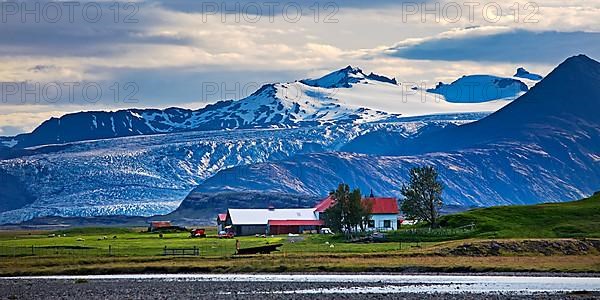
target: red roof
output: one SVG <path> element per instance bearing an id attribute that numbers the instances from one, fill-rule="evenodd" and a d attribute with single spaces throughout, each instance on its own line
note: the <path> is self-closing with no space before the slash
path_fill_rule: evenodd
<path id="1" fill-rule="evenodd" d="M 325 223 L 321 220 L 269 220 L 268 223 L 269 226 L 321 226 Z"/>
<path id="2" fill-rule="evenodd" d="M 374 197 L 372 198 L 364 198 L 363 201 L 373 203 L 371 211 L 372 214 L 398 214 L 399 210 L 398 205 L 396 198 L 386 197 Z M 322 213 L 334 204 L 335 202 L 332 196 L 329 196 L 323 200 L 315 206 L 316 212 Z"/>
<path id="3" fill-rule="evenodd" d="M 223 222 L 226 221 L 227 216 L 226 212 L 225 214 L 218 214 L 218 220 Z"/>
<path id="4" fill-rule="evenodd" d="M 323 212 L 333 205 L 334 201 L 333 197 L 332 196 L 328 196 L 328 197 L 324 199 L 319 203 L 315 206 L 315 211 L 321 213 Z"/>
<path id="5" fill-rule="evenodd" d="M 371 214 L 398 214 L 399 210 L 398 205 L 396 198 L 382 198 L 377 197 L 373 198 L 366 198 L 362 200 L 367 203 L 372 203 Z"/>

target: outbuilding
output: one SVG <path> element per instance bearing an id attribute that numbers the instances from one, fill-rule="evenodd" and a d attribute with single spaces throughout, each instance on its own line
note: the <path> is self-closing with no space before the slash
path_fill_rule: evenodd
<path id="1" fill-rule="evenodd" d="M 173 227 L 170 221 L 152 221 L 150 222 L 149 231 L 152 232 L 159 230 L 164 230 L 173 228 Z"/>
<path id="2" fill-rule="evenodd" d="M 218 233 L 224 231 L 225 231 L 225 223 L 227 218 L 227 214 L 223 213 L 225 214 L 218 214 L 217 217 L 217 231 Z"/>
<path id="3" fill-rule="evenodd" d="M 267 209 L 228 209 L 225 222 L 225 226 L 230 226 L 235 234 L 239 236 L 259 234 L 275 234 L 300 233 L 305 230 L 318 230 L 324 223 L 318 219 L 314 208 L 276 209 L 271 207 Z"/>

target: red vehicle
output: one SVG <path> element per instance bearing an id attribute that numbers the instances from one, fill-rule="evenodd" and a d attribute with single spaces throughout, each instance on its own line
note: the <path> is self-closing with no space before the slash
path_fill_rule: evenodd
<path id="1" fill-rule="evenodd" d="M 202 229 L 192 229 L 190 237 L 195 238 L 199 237 L 202 238 L 206 237 L 205 229 L 201 228 Z"/>

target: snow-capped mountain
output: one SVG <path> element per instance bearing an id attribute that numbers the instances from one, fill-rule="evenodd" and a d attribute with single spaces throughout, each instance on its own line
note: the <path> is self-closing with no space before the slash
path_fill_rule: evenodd
<path id="1" fill-rule="evenodd" d="M 440 127 L 471 122 L 482 116 L 478 114 L 459 115 L 428 117 L 423 120 L 410 119 L 400 119 L 392 123 L 371 123 L 275 129 L 248 129 L 174 133 L 168 134 L 139 136 L 77 142 L 66 144 L 35 147 L 28 149 L 27 155 L 0 161 L 0 177 L 8 179 L 1 183 L 0 196 L 6 205 L 0 207 L 0 223 L 15 222 L 45 215 L 71 216 L 116 215 L 144 215 L 165 214 L 175 209 L 193 188 L 219 171 L 240 165 L 246 165 L 268 161 L 288 159 L 296 154 L 335 151 L 351 139 L 368 132 L 385 128 L 409 136 L 417 133 L 431 126 Z M 239 173 L 228 173 L 222 177 L 235 182 L 246 175 Z"/>
<path id="2" fill-rule="evenodd" d="M 305 154 L 295 156 L 293 160 L 276 161 L 238 167 L 217 173 L 195 189 L 193 193 L 208 193 L 226 189 L 232 191 L 261 191 L 313 195 L 325 195 L 341 181 L 367 191 L 371 188 L 377 194 L 398 196 L 402 185 L 407 179 L 408 171 L 412 166 L 429 165 L 436 166 L 445 185 L 444 198 L 448 204 L 478 205 L 518 204 L 578 199 L 600 189 L 600 119 L 597 113 L 600 109 L 600 63 L 585 56 L 576 56 L 566 60 L 527 93 L 502 109 L 476 122 L 426 132 L 414 138 L 407 138 L 396 147 L 372 148 L 372 138 L 352 148 L 370 147 L 370 153 L 378 152 L 384 156 L 340 152 Z M 229 172 L 245 174 L 242 179 L 224 184 L 223 174 Z M 401 134 L 386 133 L 381 139 L 404 138 Z"/>
<path id="3" fill-rule="evenodd" d="M 542 80 L 543 78 L 544 77 L 538 74 L 532 73 L 531 73 L 524 68 L 523 67 L 519 67 L 516 72 L 513 76 L 514 77 L 522 78 L 531 80 L 536 81 Z"/>
<path id="4" fill-rule="evenodd" d="M 0 206 L 0 223 L 20 221 L 39 216 L 144 215 L 163 214 L 172 211 L 197 185 L 202 184 L 218 172 L 222 190 L 234 189 L 247 175 L 230 168 L 272 161 L 284 161 L 303 154 L 337 151 L 354 138 L 382 130 L 408 138 L 449 126 L 453 127 L 477 120 L 507 104 L 510 100 L 495 100 L 479 103 L 453 103 L 436 94 L 403 86 L 394 79 L 349 67 L 316 79 L 265 85 L 250 96 L 239 100 L 222 101 L 197 110 L 173 108 L 162 110 L 151 109 L 110 112 L 82 112 L 48 120 L 30 134 L 0 139 L 0 175 L 10 187 L 0 192 L 4 206 Z M 270 181 L 265 179 L 264 190 L 270 187 Z"/>
<path id="5" fill-rule="evenodd" d="M 428 89 L 427 92 L 443 95 L 446 100 L 450 102 L 463 103 L 473 103 L 484 102 L 499 99 L 513 99 L 528 91 L 528 86 L 519 80 L 511 78 L 505 78 L 489 75 L 469 75 L 460 78 L 449 84 L 445 84 L 441 82 L 433 89 Z"/>
<path id="6" fill-rule="evenodd" d="M 348 67 L 317 78 L 285 83 L 266 84 L 249 96 L 243 99 L 221 101 L 198 110 L 191 110 L 179 108 L 169 108 L 164 110 L 150 109 L 131 109 L 112 112 L 81 112 L 47 120 L 32 132 L 14 137 L 0 137 L 0 147 L 11 148 L 23 148 L 42 145 L 57 144 L 79 141 L 152 134 L 229 129 L 274 128 L 295 128 L 309 126 L 352 123 L 356 124 L 377 121 L 393 120 L 399 116 L 416 116 L 434 114 L 476 112 L 492 112 L 507 104 L 512 98 L 504 94 L 497 95 L 502 98 L 487 97 L 485 103 L 451 103 L 438 94 L 399 85 L 395 79 L 371 73 L 366 75 L 360 68 Z M 493 90 L 498 83 L 482 81 L 483 85 L 494 85 L 488 90 Z M 470 102 L 458 97 L 453 97 L 454 102 Z M 0 155 L 7 150 L 0 149 Z M 494 77 L 500 80 L 513 80 Z"/>
<path id="7" fill-rule="evenodd" d="M 307 79 L 301 80 L 302 83 L 309 86 L 329 89 L 334 88 L 348 88 L 352 87 L 352 84 L 363 82 L 367 79 L 391 84 L 396 85 L 398 84 L 395 78 L 389 78 L 385 76 L 372 73 L 372 72 L 367 76 L 360 68 L 348 66 L 346 68 L 333 72 L 317 79 Z"/>

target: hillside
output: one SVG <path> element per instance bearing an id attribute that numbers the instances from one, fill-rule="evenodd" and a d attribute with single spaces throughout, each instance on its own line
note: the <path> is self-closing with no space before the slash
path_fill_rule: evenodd
<path id="1" fill-rule="evenodd" d="M 519 238 L 588 237 L 600 237 L 600 192 L 596 192 L 593 196 L 577 201 L 561 203 L 548 203 L 536 205 L 520 206 L 505 206 L 476 209 L 465 212 L 442 217 L 441 226 L 455 228 L 472 224 L 476 224 L 476 235 L 480 237 Z"/>

